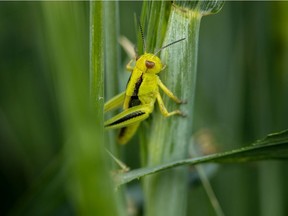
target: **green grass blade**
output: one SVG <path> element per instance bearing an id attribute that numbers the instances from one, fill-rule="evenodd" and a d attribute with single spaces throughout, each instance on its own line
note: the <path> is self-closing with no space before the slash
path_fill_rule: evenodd
<path id="1" fill-rule="evenodd" d="M 107 156 L 104 150 L 103 107 L 104 62 L 103 49 L 103 2 L 99 1 L 90 1 L 90 101 L 89 98 L 89 60 L 88 37 L 89 23 L 85 15 L 84 2 L 47 2 L 43 3 L 43 8 L 45 23 L 46 33 L 54 67 L 53 74 L 55 81 L 56 91 L 58 95 L 59 103 L 60 116 L 63 123 L 63 131 L 65 175 L 65 186 L 68 192 L 68 196 L 76 213 L 83 215 L 117 215 L 116 202 L 114 195 L 112 182 L 109 175 L 106 160 Z"/>
<path id="2" fill-rule="evenodd" d="M 104 27 L 105 37 L 105 60 L 104 58 L 105 64 L 105 69 L 106 73 L 105 74 L 106 83 L 107 88 L 105 88 L 105 99 L 109 99 L 116 95 L 119 91 L 118 86 L 119 88 L 119 79 L 118 77 L 120 65 L 120 50 L 118 41 L 119 39 L 119 28 L 120 24 L 119 19 L 119 10 L 118 1 L 106 1 L 102 4 L 104 4 L 104 20 L 103 20 L 105 28 Z"/>
<path id="3" fill-rule="evenodd" d="M 270 134 L 265 138 L 259 141 L 257 141 L 249 146 L 238 149 L 233 150 L 201 157 L 176 161 L 159 165 L 158 166 L 150 167 L 134 170 L 130 172 L 117 176 L 117 180 L 119 185 L 124 184 L 133 180 L 138 179 L 144 176 L 157 173 L 163 171 L 171 169 L 179 166 L 188 165 L 194 165 L 206 163 L 238 163 L 255 161 L 262 160 L 268 160 L 275 159 L 279 160 L 288 158 L 288 130 L 282 132 Z"/>
<path id="4" fill-rule="evenodd" d="M 183 38 L 187 39 L 161 51 L 161 59 L 167 66 L 166 70 L 159 74 L 160 78 L 167 87 L 180 98 L 189 102 L 180 106 L 180 109 L 188 116 L 185 118 L 175 116 L 165 119 L 157 109 L 155 111 L 149 133 L 147 133 L 148 147 L 146 158 L 142 161 L 147 161 L 147 166 L 157 166 L 173 160 L 179 160 L 187 157 L 190 134 L 192 130 L 194 99 L 196 80 L 196 75 L 200 22 L 203 14 L 207 14 L 216 7 L 218 3 L 208 5 L 208 2 L 202 2 L 198 1 L 197 7 L 189 8 L 187 5 L 177 2 L 169 7 L 164 7 L 171 2 L 162 5 L 152 2 L 150 11 L 155 11 L 153 7 L 157 7 L 157 11 L 162 12 L 158 17 L 152 15 L 148 19 L 148 32 L 154 32 L 149 30 L 149 26 L 153 29 L 160 21 L 164 24 L 165 13 L 169 15 L 169 20 L 167 26 L 162 24 L 164 27 L 165 36 L 162 46 Z M 185 215 L 187 204 L 187 167 L 180 167 L 158 175 L 150 176 L 144 179 L 144 189 L 146 197 L 146 214 L 150 216 L 171 215 Z M 164 103 L 169 111 L 179 109 L 178 105 L 174 103 L 167 96 L 163 96 Z M 153 46 L 158 41 L 163 41 L 156 38 L 164 36 L 160 34 L 156 36 L 149 36 Z M 164 197 L 170 197 L 169 201 Z M 161 10 L 162 6 L 167 9 Z"/>
<path id="5" fill-rule="evenodd" d="M 105 92 L 104 96 L 106 101 L 110 99 L 119 93 L 119 78 L 118 76 L 120 68 L 120 50 L 118 41 L 119 39 L 119 28 L 120 24 L 119 19 L 119 1 L 103 1 L 104 11 L 104 18 L 103 23 L 105 27 L 104 30 L 105 35 L 104 42 L 105 56 L 104 60 L 105 64 Z M 115 131 L 111 130 L 106 132 L 105 133 L 106 147 L 110 149 L 113 154 L 117 155 L 117 147 L 115 141 Z M 110 112 L 106 114 L 106 118 L 109 119 L 116 114 L 114 110 L 114 112 Z"/>
<path id="6" fill-rule="evenodd" d="M 91 1 L 90 4 L 90 98 L 93 108 L 97 112 L 96 115 L 98 119 L 99 125 L 103 122 L 103 118 L 104 84 L 104 37 L 103 14 L 104 9 L 103 6 L 103 2 L 97 2 Z"/>

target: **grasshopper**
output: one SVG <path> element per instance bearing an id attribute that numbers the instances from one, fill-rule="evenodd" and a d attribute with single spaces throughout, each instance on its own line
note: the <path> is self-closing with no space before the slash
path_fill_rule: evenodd
<path id="1" fill-rule="evenodd" d="M 145 51 L 143 55 L 136 59 L 135 67 L 131 66 L 133 59 L 126 65 L 126 69 L 131 72 L 125 91 L 117 95 L 105 103 L 104 108 L 104 113 L 122 106 L 123 106 L 123 111 L 105 122 L 104 127 L 108 129 L 115 129 L 120 128 L 120 132 L 118 136 L 118 142 L 121 144 L 126 144 L 133 136 L 136 132 L 141 122 L 149 117 L 149 115 L 153 112 L 155 103 L 157 100 L 161 113 L 166 117 L 175 115 L 186 116 L 179 110 L 168 112 L 159 91 L 159 86 L 167 96 L 177 103 L 180 104 L 185 102 L 174 95 L 162 82 L 157 74 L 166 68 L 157 55 L 160 51 L 169 46 L 185 39 L 185 38 L 175 41 L 161 48 L 156 52 L 154 54 L 146 52 L 145 42 L 142 28 L 140 24 L 140 29 L 143 42 L 143 47 Z"/>

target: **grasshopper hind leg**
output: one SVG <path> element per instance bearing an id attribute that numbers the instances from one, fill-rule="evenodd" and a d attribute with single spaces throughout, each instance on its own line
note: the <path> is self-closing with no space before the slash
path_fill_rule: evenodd
<path id="1" fill-rule="evenodd" d="M 110 119 L 105 122 L 104 125 L 106 129 L 113 129 L 120 128 L 120 132 L 118 136 L 118 141 L 120 144 L 124 144 L 128 142 L 136 132 L 141 122 L 142 121 L 148 118 L 150 114 L 153 110 L 153 106 L 147 104 L 145 105 L 140 105 L 132 107 L 127 109 Z"/>
<path id="2" fill-rule="evenodd" d="M 104 125 L 106 129 L 121 128 L 133 125 L 142 121 L 148 118 L 153 109 L 154 108 L 149 105 L 137 105 L 139 106 L 132 107 L 127 109 L 115 116 L 105 122 Z"/>
<path id="3" fill-rule="evenodd" d="M 126 127 L 121 128 L 119 133 L 118 136 L 118 142 L 121 144 L 125 144 L 133 137 L 137 130 L 140 124 L 140 122 Z"/>

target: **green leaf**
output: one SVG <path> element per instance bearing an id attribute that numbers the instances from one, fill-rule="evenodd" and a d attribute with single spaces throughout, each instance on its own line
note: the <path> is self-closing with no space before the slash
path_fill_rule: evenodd
<path id="1" fill-rule="evenodd" d="M 164 118 L 159 111 L 159 109 L 155 109 L 151 118 L 149 131 L 146 135 L 144 147 L 145 151 L 141 154 L 143 157 L 142 161 L 146 162 L 145 166 L 153 167 L 187 157 L 189 140 L 191 135 L 193 119 L 194 100 L 197 72 L 197 65 L 198 47 L 200 24 L 202 16 L 208 11 L 205 7 L 206 3 L 199 2 L 198 8 L 186 8 L 170 2 L 158 2 L 152 1 L 146 5 L 146 11 L 142 11 L 143 17 L 148 17 L 148 44 L 149 50 L 155 49 L 184 38 L 184 40 L 174 45 L 162 50 L 160 55 L 161 61 L 168 67 L 158 75 L 163 83 L 178 97 L 184 100 L 187 100 L 187 104 L 179 105 L 172 102 L 171 99 L 160 92 L 163 98 L 163 101 L 168 111 L 179 109 L 188 116 L 185 118 L 174 116 L 168 118 Z M 187 167 L 182 167 L 179 169 L 174 169 L 158 175 L 154 175 L 144 179 L 143 185 L 145 196 L 145 214 L 151 216 L 162 216 L 186 215 L 188 188 L 187 179 Z M 162 198 L 171 197 L 169 200 Z"/>
<path id="2" fill-rule="evenodd" d="M 148 163 L 144 166 L 154 166 L 187 157 L 188 143 L 192 129 L 196 75 L 199 31 L 201 18 L 199 13 L 194 17 L 187 17 L 180 14 L 173 6 L 168 11 L 169 17 L 165 32 L 162 46 L 186 37 L 186 39 L 161 51 L 160 57 L 162 61 L 168 67 L 158 75 L 163 83 L 178 97 L 184 100 L 187 100 L 187 104 L 179 105 L 170 100 L 171 99 L 161 92 L 164 103 L 168 111 L 179 109 L 188 116 L 185 118 L 178 116 L 172 116 L 169 118 L 164 118 L 157 107 L 153 113 L 150 124 L 149 133 L 146 133 L 147 141 L 144 145 L 148 148 L 144 160 Z M 145 211 L 148 216 L 164 216 L 185 215 L 187 204 L 187 179 L 188 181 L 186 166 L 180 169 L 169 170 L 169 172 L 158 175 L 154 175 L 149 178 L 145 178 L 143 183 L 146 200 Z M 163 14 L 159 16 L 164 24 L 165 11 L 163 8 Z M 161 36 L 158 35 L 155 41 L 162 41 Z M 168 200 L 162 197 L 174 197 Z M 149 22 L 148 26 L 157 25 Z M 155 20 L 157 23 L 161 20 Z"/>
<path id="3" fill-rule="evenodd" d="M 235 163 L 255 161 L 259 160 L 278 159 L 288 159 L 288 130 L 284 131 L 267 135 L 267 137 L 261 140 L 257 141 L 249 146 L 238 149 L 233 150 L 201 157 L 194 158 L 174 161 L 175 162 L 166 163 L 156 166 L 143 168 L 131 171 L 127 173 L 118 175 L 117 177 L 118 185 L 124 184 L 136 179 L 138 179 L 144 176 L 156 173 L 173 168 L 180 166 L 187 165 L 193 165 L 205 163 Z"/>

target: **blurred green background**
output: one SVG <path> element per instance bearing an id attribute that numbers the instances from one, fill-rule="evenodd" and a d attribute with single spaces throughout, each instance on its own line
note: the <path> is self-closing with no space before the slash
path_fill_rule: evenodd
<path id="1" fill-rule="evenodd" d="M 202 19 L 200 33 L 194 131 L 206 129 L 212 134 L 219 151 L 232 149 L 248 144 L 273 132 L 288 129 L 288 2 L 226 2 L 219 13 Z M 59 174 L 52 179 L 50 174 L 46 176 L 47 167 L 61 166 L 58 160 L 63 157 L 63 131 L 59 107 L 58 94 L 53 74 L 50 56 L 57 56 L 47 43 L 47 37 L 44 23 L 43 8 L 40 2 L 0 2 L 0 192 L 1 196 L 0 215 L 17 212 L 17 208 L 28 209 L 23 211 L 37 213 L 37 209 L 47 215 L 71 215 L 75 214 L 70 195 L 64 186 L 53 190 L 52 180 L 65 186 L 65 178 Z M 247 215 L 288 215 L 288 206 L 286 205 L 288 194 L 287 183 L 288 179 L 287 162 L 268 161 L 255 163 L 221 166 L 211 181 L 213 188 L 226 215 L 240 216 Z M 140 14 L 142 2 L 119 2 L 120 32 L 136 44 L 134 13 Z M 190 187 L 188 215 L 215 215 L 204 190 L 200 184 Z M 79 54 L 86 53 L 88 59 L 89 47 L 89 2 L 76 2 L 84 15 L 83 23 L 86 39 L 74 43 L 82 43 L 83 49 Z M 126 163 L 134 169 L 139 164 L 137 144 L 124 147 Z M 35 203 L 32 197 L 44 188 L 44 196 Z M 121 50 L 121 64 L 125 65 L 127 61 L 126 54 Z M 36 182 L 43 178 L 41 185 Z M 119 71 L 119 77 L 124 72 Z"/>

